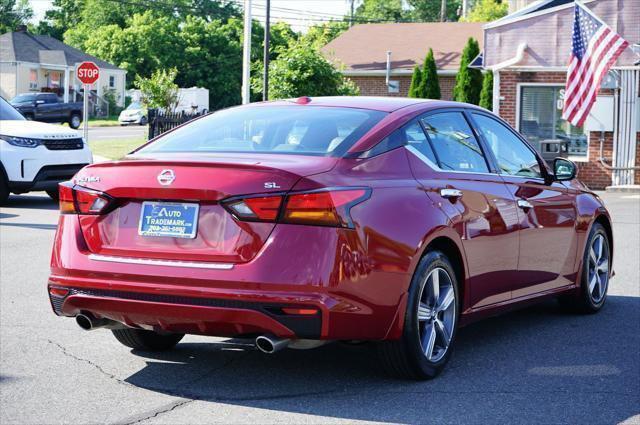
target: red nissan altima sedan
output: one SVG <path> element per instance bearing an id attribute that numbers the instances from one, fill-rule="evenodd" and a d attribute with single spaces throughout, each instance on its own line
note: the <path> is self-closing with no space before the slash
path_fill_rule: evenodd
<path id="1" fill-rule="evenodd" d="M 549 297 L 559 297 L 563 304 L 584 312 L 595 313 L 603 307 L 612 270 L 612 235 L 610 218 L 600 198 L 575 179 L 575 164 L 558 158 L 550 169 L 527 142 L 505 122 L 484 109 L 461 103 L 393 98 L 339 97 L 302 99 L 262 103 L 228 109 L 200 118 L 162 135 L 119 161 L 90 165 L 60 187 L 60 219 L 53 250 L 48 291 L 55 314 L 74 318 L 83 329 L 108 328 L 123 345 L 142 350 L 172 349 L 185 334 L 252 338 L 260 351 L 272 353 L 283 348 L 312 348 L 331 341 L 376 341 L 383 366 L 396 375 L 422 379 L 437 376 L 450 358 L 458 328 L 472 321 Z"/>

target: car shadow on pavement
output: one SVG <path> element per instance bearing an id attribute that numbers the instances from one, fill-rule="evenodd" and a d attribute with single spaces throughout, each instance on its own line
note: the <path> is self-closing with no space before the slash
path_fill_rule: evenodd
<path id="1" fill-rule="evenodd" d="M 380 369 L 372 343 L 354 346 L 337 343 L 306 351 L 286 350 L 274 355 L 266 355 L 253 350 L 249 342 L 232 341 L 225 343 L 181 343 L 173 351 L 162 353 L 132 352 L 147 359 L 146 367 L 125 379 L 128 383 L 145 389 L 188 399 L 298 413 L 343 419 L 411 423 L 422 422 L 547 423 L 568 422 L 601 423 L 621 422 L 639 413 L 640 375 L 638 356 L 640 345 L 640 297 L 610 296 L 604 309 L 597 315 L 575 315 L 566 313 L 553 301 L 473 324 L 459 331 L 456 350 L 447 368 L 437 379 L 422 382 L 399 380 L 385 376 Z M 211 414 L 215 416 L 215 405 L 211 404 Z"/>
<path id="2" fill-rule="evenodd" d="M 57 210 L 59 207 L 58 202 L 53 200 L 46 195 L 37 195 L 29 194 L 28 196 L 12 195 L 9 198 L 3 208 L 17 208 L 34 209 Z"/>
<path id="3" fill-rule="evenodd" d="M 12 223 L 0 222 L 0 226 L 9 227 L 18 227 L 34 229 L 45 230 L 53 230 L 57 229 L 57 224 L 50 224 L 28 223 Z"/>

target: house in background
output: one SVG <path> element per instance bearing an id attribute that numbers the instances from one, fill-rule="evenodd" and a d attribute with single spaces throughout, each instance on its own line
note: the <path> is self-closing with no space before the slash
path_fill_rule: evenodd
<path id="1" fill-rule="evenodd" d="M 442 99 L 451 100 L 455 77 L 459 69 L 461 55 L 464 47 L 470 37 L 475 38 L 482 47 L 483 40 L 483 23 L 446 22 L 444 23 L 403 23 L 363 24 L 355 25 L 322 48 L 323 55 L 336 66 L 359 87 L 361 95 L 372 96 L 407 96 L 413 71 L 415 65 L 422 65 L 429 48 L 433 49 L 437 66 Z M 399 82 L 399 90 L 390 89 L 386 82 L 387 58 L 387 51 L 391 52 L 390 62 L 391 66 L 390 79 Z"/>
<path id="2" fill-rule="evenodd" d="M 23 30 L 0 35 L 0 95 L 8 100 L 20 93 L 46 91 L 55 92 L 63 98 L 65 102 L 80 100 L 82 84 L 74 77 L 75 65 L 84 61 L 92 61 L 99 67 L 101 71 L 99 80 L 91 87 L 93 98 L 102 99 L 107 90 L 113 90 L 118 106 L 124 106 L 125 99 L 126 71 L 106 62 L 85 53 L 49 36 L 31 34 Z"/>
<path id="3" fill-rule="evenodd" d="M 640 58 L 630 47 L 620 56 L 599 91 L 596 103 L 583 127 L 575 127 L 562 119 L 567 68 L 571 48 L 574 6 L 574 0 L 542 0 L 533 3 L 504 18 L 484 25 L 483 68 L 494 70 L 494 111 L 516 128 L 538 149 L 545 143 L 557 141 L 568 144 L 568 157 L 578 163 L 579 178 L 593 189 L 602 189 L 609 186 L 640 184 L 640 169 L 632 169 L 640 165 L 640 66 L 635 64 Z M 583 0 L 584 5 L 631 44 L 640 43 L 640 0 Z"/>

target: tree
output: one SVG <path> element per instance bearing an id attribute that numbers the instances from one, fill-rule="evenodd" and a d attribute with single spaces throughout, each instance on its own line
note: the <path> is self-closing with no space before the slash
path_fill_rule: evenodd
<path id="1" fill-rule="evenodd" d="M 437 68 L 433 52 L 434 51 L 430 48 L 423 64 L 422 76 L 422 80 L 418 90 L 418 97 L 429 99 L 441 99 L 441 94 L 437 72 Z"/>
<path id="2" fill-rule="evenodd" d="M 278 59 L 270 63 L 270 98 L 277 99 L 308 96 L 355 95 L 359 93 L 356 85 L 350 80 L 344 78 L 341 73 L 318 52 L 301 43 L 297 43 L 281 53 Z M 253 79 L 254 91 L 262 93 L 262 79 Z"/>
<path id="3" fill-rule="evenodd" d="M 413 72 L 411 81 L 408 93 L 408 97 L 413 98 L 420 97 L 418 90 L 422 81 L 422 73 L 419 65 L 415 65 Z"/>
<path id="4" fill-rule="evenodd" d="M 319 49 L 324 46 L 337 37 L 349 28 L 349 23 L 345 21 L 333 21 L 315 25 L 309 27 L 306 33 L 300 36 L 300 42 L 309 46 L 315 49 Z"/>
<path id="5" fill-rule="evenodd" d="M 468 22 L 490 22 L 502 18 L 508 14 L 508 6 L 507 1 L 503 2 L 500 0 L 478 0 L 464 20 Z"/>
<path id="6" fill-rule="evenodd" d="M 76 27 L 81 21 L 82 11 L 84 6 L 85 0 L 53 0 L 52 7 L 45 12 L 44 19 L 38 23 L 35 32 L 39 34 L 44 34 L 62 40 L 65 32 L 70 28 Z"/>
<path id="7" fill-rule="evenodd" d="M 493 75 L 492 71 L 488 71 L 484 74 L 482 88 L 480 95 L 479 106 L 489 110 L 493 110 Z"/>
<path id="8" fill-rule="evenodd" d="M 425 22 L 436 22 L 441 20 L 440 14 L 441 12 L 441 0 L 407 0 L 407 3 L 411 6 L 412 10 L 408 17 L 413 20 Z M 458 10 L 461 6 L 461 0 L 447 0 L 446 6 L 446 21 L 458 21 Z"/>
<path id="9" fill-rule="evenodd" d="M 470 37 L 463 51 L 459 70 L 456 76 L 456 83 L 453 92 L 453 99 L 456 101 L 469 103 L 478 105 L 480 98 L 480 93 L 482 86 L 482 74 L 480 70 L 468 68 L 468 66 L 476 57 L 480 53 L 478 42 Z"/>
<path id="10" fill-rule="evenodd" d="M 141 90 L 141 100 L 144 105 L 149 108 L 172 109 L 178 104 L 178 85 L 174 83 L 177 73 L 177 69 L 173 68 L 168 70 L 158 70 L 154 72 L 150 78 L 146 78 L 136 77 L 135 84 L 137 88 Z"/>
<path id="11" fill-rule="evenodd" d="M 28 22 L 33 16 L 33 12 L 27 0 L 0 0 L 0 34 L 15 31 L 22 26 L 26 26 Z"/>
<path id="12" fill-rule="evenodd" d="M 387 21 L 392 22 L 399 21 L 405 18 L 405 13 L 402 7 L 402 0 L 364 0 L 357 8 L 355 12 L 355 21 L 358 22 L 374 20 L 375 21 Z"/>
<path id="13" fill-rule="evenodd" d="M 138 76 L 145 78 L 150 77 L 155 70 L 180 66 L 182 62 L 184 48 L 181 37 L 180 24 L 178 20 L 171 17 L 162 17 L 155 15 L 153 11 L 148 11 L 141 14 L 135 14 L 131 17 L 127 26 L 123 28 L 116 24 L 105 25 L 96 27 L 92 32 L 82 34 L 85 38 L 83 42 L 84 51 L 125 69 L 133 80 Z M 66 31 L 65 40 L 69 35 L 71 31 Z"/>

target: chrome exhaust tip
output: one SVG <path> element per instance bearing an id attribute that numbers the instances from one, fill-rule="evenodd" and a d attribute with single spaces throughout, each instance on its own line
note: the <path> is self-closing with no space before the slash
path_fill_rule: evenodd
<path id="1" fill-rule="evenodd" d="M 289 345 L 290 341 L 289 339 L 283 339 L 272 336 L 261 335 L 256 338 L 255 343 L 256 348 L 262 352 L 268 354 L 272 354 L 285 348 Z"/>
<path id="2" fill-rule="evenodd" d="M 82 313 L 75 316 L 76 322 L 82 330 L 88 331 L 97 329 L 101 328 L 114 329 L 121 329 L 126 327 L 123 324 L 109 319 L 101 318 L 99 319 L 89 314 L 82 314 Z"/>
<path id="3" fill-rule="evenodd" d="M 86 331 L 88 331 L 94 329 L 91 318 L 88 316 L 83 314 L 79 314 L 75 317 L 76 321 L 76 322 L 79 326 L 81 328 Z"/>

